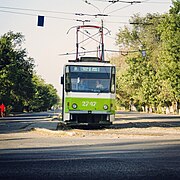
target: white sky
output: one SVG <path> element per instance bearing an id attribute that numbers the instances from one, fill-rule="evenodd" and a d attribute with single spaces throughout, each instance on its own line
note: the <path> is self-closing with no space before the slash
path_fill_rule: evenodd
<path id="1" fill-rule="evenodd" d="M 142 16 L 148 13 L 167 13 L 171 5 L 171 0 L 141 0 L 142 3 L 132 5 L 125 3 L 120 3 L 120 2 L 110 5 L 110 3 L 105 0 L 87 0 L 93 5 L 89 5 L 82 0 L 25 0 L 0 0 L 0 36 L 9 31 L 20 32 L 24 35 L 26 40 L 24 46 L 27 50 L 29 56 L 35 59 L 36 70 L 38 75 L 39 75 L 48 83 L 53 84 L 58 91 L 61 97 L 61 92 L 60 77 L 62 74 L 63 65 L 70 59 L 75 59 L 75 55 L 71 56 L 61 56 L 58 54 L 64 53 L 75 52 L 75 29 L 72 29 L 67 35 L 67 31 L 73 26 L 82 25 L 82 23 L 75 20 L 91 20 L 91 22 L 85 24 L 100 25 L 100 21 L 101 17 L 97 18 L 90 16 L 78 16 L 73 14 L 77 13 L 92 14 L 97 14 L 101 13 L 108 14 L 108 17 L 104 17 L 104 26 L 111 31 L 111 36 L 105 36 L 105 49 L 111 49 L 116 50 L 119 48 L 115 46 L 115 35 L 118 31 L 119 27 L 123 27 L 124 25 L 128 25 L 128 20 L 133 14 L 140 13 Z M 37 27 L 37 19 L 38 15 L 44 15 L 45 17 L 44 27 Z M 53 12 L 45 12 L 41 10 L 49 11 Z M 27 9 L 25 10 L 18 10 L 20 9 Z"/>

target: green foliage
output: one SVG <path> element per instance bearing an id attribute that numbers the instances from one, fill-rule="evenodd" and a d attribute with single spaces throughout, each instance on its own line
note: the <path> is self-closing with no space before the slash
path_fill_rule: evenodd
<path id="1" fill-rule="evenodd" d="M 21 45 L 24 39 L 23 40 L 24 37 L 19 33 L 15 34 L 12 32 L 8 32 L 8 33 L 3 35 L 0 40 L 0 68 L 1 66 L 0 75 L 0 86 L 1 88 L 0 99 L 7 104 L 11 104 L 13 106 L 13 110 L 18 111 L 22 111 L 23 105 L 23 103 L 27 101 L 31 98 L 32 98 L 33 93 L 32 82 L 33 66 L 34 67 L 32 59 L 27 57 L 27 54 L 25 50 L 21 48 Z"/>
<path id="2" fill-rule="evenodd" d="M 35 88 L 35 92 L 33 97 L 30 103 L 30 108 L 31 110 L 40 111 L 44 111 L 51 108 L 54 105 L 58 103 L 59 103 L 60 100 L 58 96 L 57 95 L 57 90 L 50 84 L 46 84 L 44 80 L 40 77 L 36 75 L 34 75 L 33 79 L 33 83 Z"/>
<path id="3" fill-rule="evenodd" d="M 180 9 L 180 2 L 178 1 L 174 1 L 174 5 L 175 6 L 170 9 L 170 13 L 165 15 L 162 22 L 161 23 L 158 27 L 159 32 L 162 40 L 162 50 L 160 53 L 159 59 L 159 64 L 161 64 L 160 69 L 158 73 L 158 76 L 160 80 L 162 85 L 168 85 L 169 89 L 169 95 L 166 94 L 166 101 L 179 101 L 180 99 L 180 62 L 179 64 L 180 58 L 180 53 L 179 55 L 180 49 L 180 13 L 179 15 Z"/>
<path id="4" fill-rule="evenodd" d="M 179 12 L 180 8 L 180 1 L 173 1 L 174 7 L 171 8 L 168 14 L 158 15 L 160 14 L 149 14 L 145 17 L 140 17 L 138 14 L 133 16 L 130 21 L 133 25 L 132 28 L 124 27 L 124 29 L 120 29 L 117 38 L 117 44 L 127 50 L 146 50 L 146 57 L 144 57 L 139 53 L 127 54 L 126 61 L 128 68 L 124 69 L 118 69 L 124 73 L 116 73 L 120 76 L 117 77 L 117 95 L 119 102 L 119 104 L 128 107 L 128 104 L 132 103 L 141 109 L 141 106 L 153 107 L 162 106 L 169 106 L 174 102 L 178 103 L 180 100 L 180 66 L 179 59 L 180 38 L 180 16 Z"/>
<path id="5" fill-rule="evenodd" d="M 55 90 L 52 85 L 46 85 L 44 81 L 43 84 L 40 80 L 38 85 L 38 83 L 34 81 L 34 63 L 33 59 L 27 56 L 26 50 L 22 48 L 22 43 L 24 42 L 24 38 L 22 34 L 18 33 L 9 32 L 5 34 L 0 38 L 0 88 L 1 86 L 0 93 L 0 101 L 4 103 L 8 107 L 8 111 L 23 111 L 25 107 L 28 109 L 31 107 L 31 110 L 44 110 L 48 108 L 57 102 L 57 95 Z M 38 108 L 32 107 L 31 104 L 35 97 L 36 101 L 37 93 L 45 98 L 41 98 L 41 103 L 37 102 L 33 102 L 34 103 L 38 104 Z"/>

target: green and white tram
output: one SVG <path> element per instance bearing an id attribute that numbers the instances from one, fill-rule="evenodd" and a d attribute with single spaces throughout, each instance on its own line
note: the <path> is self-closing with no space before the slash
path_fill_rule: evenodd
<path id="1" fill-rule="evenodd" d="M 88 125 L 103 126 L 110 125 L 115 118 L 115 66 L 114 66 L 108 62 L 103 61 L 99 61 L 91 57 L 81 57 L 80 61 L 69 61 L 64 67 L 62 81 L 63 89 L 63 93 L 62 118 L 65 123 L 72 126 L 77 125 Z"/>
<path id="2" fill-rule="evenodd" d="M 86 25 L 76 27 L 76 57 L 74 61 L 69 61 L 64 67 L 63 72 L 63 76 L 61 82 L 63 86 L 62 111 L 62 118 L 65 123 L 72 126 L 77 125 L 86 125 L 103 126 L 110 125 L 115 118 L 115 66 L 106 61 L 104 57 L 104 40 L 103 31 L 104 29 L 102 20 L 102 26 Z M 88 52 L 83 51 L 83 57 L 81 52 L 79 52 L 79 47 L 89 44 L 84 42 L 89 40 L 96 42 L 95 50 L 96 56 L 86 57 L 85 54 L 87 53 L 91 53 L 94 51 L 90 51 L 91 47 L 88 47 Z"/>

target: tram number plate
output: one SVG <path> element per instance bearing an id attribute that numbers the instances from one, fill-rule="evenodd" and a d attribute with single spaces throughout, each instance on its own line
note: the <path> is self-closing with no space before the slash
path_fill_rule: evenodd
<path id="1" fill-rule="evenodd" d="M 96 106 L 96 102 L 94 101 L 82 101 L 82 106 L 87 107 L 88 106 L 92 106 L 92 107 Z"/>

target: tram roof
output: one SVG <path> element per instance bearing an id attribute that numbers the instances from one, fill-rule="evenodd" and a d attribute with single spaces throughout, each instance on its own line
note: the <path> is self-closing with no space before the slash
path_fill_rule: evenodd
<path id="1" fill-rule="evenodd" d="M 67 64 L 65 65 L 71 65 L 82 66 L 80 65 L 89 66 L 112 66 L 114 65 L 110 64 L 110 61 L 101 61 L 96 57 L 81 57 L 79 61 L 75 60 L 69 60 Z"/>
<path id="2" fill-rule="evenodd" d="M 108 63 L 104 61 L 102 62 L 81 62 L 73 61 L 70 61 L 64 65 L 70 65 L 83 66 L 81 65 L 86 66 L 114 66 L 112 64 L 108 62 Z"/>

